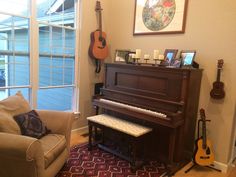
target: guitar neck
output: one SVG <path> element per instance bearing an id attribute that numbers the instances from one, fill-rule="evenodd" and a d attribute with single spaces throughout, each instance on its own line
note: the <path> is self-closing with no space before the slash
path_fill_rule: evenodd
<path id="1" fill-rule="evenodd" d="M 100 37 L 102 37 L 102 15 L 100 10 L 98 14 L 99 22 L 99 29 L 98 29 L 100 33 Z"/>
<path id="2" fill-rule="evenodd" d="M 207 145 L 207 144 L 206 140 L 207 142 L 206 136 L 206 122 L 204 119 L 202 122 L 202 138 L 203 142 L 202 147 L 204 149 L 206 149 Z"/>
<path id="3" fill-rule="evenodd" d="M 217 70 L 217 81 L 220 82 L 221 73 L 221 69 L 219 67 Z"/>

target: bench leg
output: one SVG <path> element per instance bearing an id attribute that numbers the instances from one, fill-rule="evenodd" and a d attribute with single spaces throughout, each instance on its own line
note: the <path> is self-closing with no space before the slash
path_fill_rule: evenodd
<path id="1" fill-rule="evenodd" d="M 89 151 L 92 150 L 92 141 L 93 131 L 93 127 L 90 122 L 89 124 L 88 122 L 89 130 L 89 138 L 88 149 Z"/>
<path id="2" fill-rule="evenodd" d="M 137 144 L 135 139 L 133 139 L 131 140 L 132 144 L 132 148 L 131 151 L 132 151 L 131 155 L 132 153 L 131 158 L 131 171 L 134 172 L 137 170 L 136 161 L 136 157 L 137 153 L 136 155 L 137 151 L 136 153 L 137 149 Z"/>

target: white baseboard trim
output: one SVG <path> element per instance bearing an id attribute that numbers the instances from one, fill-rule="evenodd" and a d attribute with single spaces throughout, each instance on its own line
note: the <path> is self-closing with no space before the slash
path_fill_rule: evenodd
<path id="1" fill-rule="evenodd" d="M 221 170 L 222 173 L 227 173 L 228 170 L 231 164 L 225 164 L 220 162 L 214 161 L 214 168 Z"/>
<path id="2" fill-rule="evenodd" d="M 82 134 L 83 133 L 88 133 L 88 126 L 83 126 L 85 127 L 76 128 L 78 129 L 73 129 L 72 132 L 77 132 Z"/>
<path id="3" fill-rule="evenodd" d="M 232 158 L 231 158 L 230 162 L 228 164 L 234 167 L 235 167 L 234 161 L 235 162 L 236 161 L 236 157 Z"/>

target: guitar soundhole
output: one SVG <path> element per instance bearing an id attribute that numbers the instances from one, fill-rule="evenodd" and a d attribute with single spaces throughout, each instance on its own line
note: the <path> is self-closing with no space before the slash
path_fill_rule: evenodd
<path id="1" fill-rule="evenodd" d="M 206 151 L 206 154 L 209 155 L 211 153 L 209 147 L 208 147 Z"/>
<path id="2" fill-rule="evenodd" d="M 104 38 L 102 41 L 102 44 L 105 48 L 106 44 L 106 40 Z"/>
<path id="3" fill-rule="evenodd" d="M 100 35 L 99 40 L 102 44 L 103 47 L 107 46 L 106 45 L 106 40 L 101 36 Z"/>

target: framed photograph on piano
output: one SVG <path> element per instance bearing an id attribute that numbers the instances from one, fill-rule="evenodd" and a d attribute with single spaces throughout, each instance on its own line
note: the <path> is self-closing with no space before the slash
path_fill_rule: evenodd
<path id="1" fill-rule="evenodd" d="M 196 55 L 196 51 L 194 50 L 182 50 L 180 53 L 180 58 L 182 61 L 182 67 L 191 67 L 194 61 L 195 55 Z"/>
<path id="2" fill-rule="evenodd" d="M 175 59 L 178 52 L 178 49 L 166 49 L 164 53 L 164 57 L 167 62 L 168 60 L 168 63 L 171 63 L 173 59 L 174 60 Z"/>
<path id="3" fill-rule="evenodd" d="M 114 60 L 115 62 L 126 63 L 126 60 L 128 59 L 126 59 L 130 52 L 130 50 L 126 49 L 117 49 L 115 52 L 115 56 Z"/>

